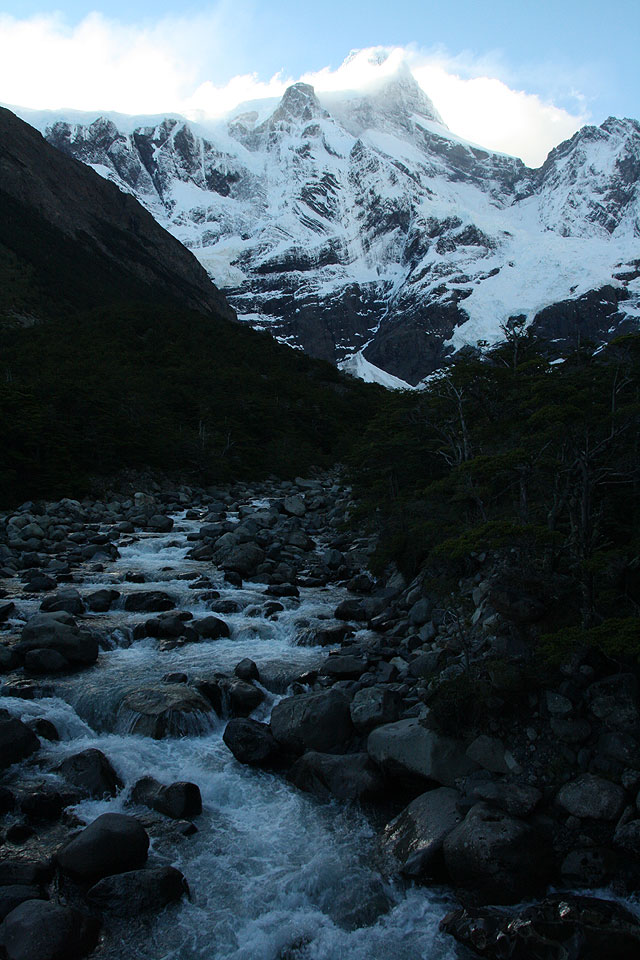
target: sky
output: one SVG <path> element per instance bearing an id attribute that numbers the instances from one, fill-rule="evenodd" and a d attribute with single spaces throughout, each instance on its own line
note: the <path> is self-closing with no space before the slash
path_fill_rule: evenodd
<path id="1" fill-rule="evenodd" d="M 0 102 L 38 109 L 74 109 L 143 114 L 178 112 L 195 119 L 220 115 L 242 101 L 267 96 L 280 96 L 288 84 L 302 78 L 319 89 L 364 88 L 373 81 L 369 49 L 382 46 L 391 52 L 383 72 L 405 60 L 453 132 L 483 146 L 520 156 L 532 166 L 542 163 L 548 151 L 586 123 L 601 123 L 608 115 L 640 117 L 640 71 L 637 58 L 638 30 L 637 0 L 538 0 L 534 3 L 510 0 L 385 0 L 324 0 L 315 4 L 298 0 L 191 0 L 179 5 L 173 0 L 113 0 L 108 5 L 77 0 L 0 0 Z M 351 51 L 366 51 L 344 65 Z"/>

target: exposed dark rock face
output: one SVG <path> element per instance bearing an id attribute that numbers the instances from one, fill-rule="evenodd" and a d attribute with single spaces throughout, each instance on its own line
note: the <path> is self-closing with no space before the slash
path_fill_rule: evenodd
<path id="1" fill-rule="evenodd" d="M 115 295 L 137 294 L 140 299 L 164 297 L 202 311 L 233 319 L 235 315 L 192 254 L 156 223 L 153 218 L 130 193 L 125 194 L 81 163 L 72 163 L 31 127 L 3 107 L 0 111 L 0 205 L 2 210 L 0 239 L 4 246 L 40 269 L 42 281 L 56 283 L 62 271 L 48 277 L 53 260 L 33 243 L 33 233 L 39 233 L 53 244 L 62 267 L 72 267 L 65 259 L 73 246 L 73 282 L 63 296 L 71 303 L 79 295 L 83 304 L 100 305 Z M 108 124 L 99 123 L 95 131 L 100 143 L 113 134 Z M 87 262 L 80 265 L 76 259 L 82 251 Z"/>

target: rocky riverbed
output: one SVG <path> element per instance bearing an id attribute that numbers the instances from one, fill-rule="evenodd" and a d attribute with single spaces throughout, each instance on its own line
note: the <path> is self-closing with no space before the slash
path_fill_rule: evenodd
<path id="1" fill-rule="evenodd" d="M 9 960 L 99 957 L 316 960 L 469 956 L 563 958 L 598 956 L 604 942 L 611 956 L 630 957 L 640 946 L 634 902 L 640 868 L 640 714 L 636 673 L 582 658 L 566 666 L 561 683 L 545 689 L 518 684 L 524 654 L 519 627 L 538 601 L 532 586 L 517 591 L 492 564 L 459 589 L 476 610 L 468 625 L 420 578 L 410 584 L 393 568 L 377 579 L 367 571 L 373 540 L 345 531 L 350 492 L 335 475 L 207 490 L 147 483 L 96 501 L 26 504 L 0 521 L 0 741 L 2 836 L 0 879 L 0 946 Z M 480 719 L 459 716 L 461 683 L 478 664 L 487 665 L 488 685 Z M 536 907 L 517 906 L 538 897 Z"/>

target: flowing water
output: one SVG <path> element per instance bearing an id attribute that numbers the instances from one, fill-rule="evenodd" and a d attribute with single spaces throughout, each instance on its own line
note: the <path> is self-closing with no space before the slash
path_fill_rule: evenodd
<path id="1" fill-rule="evenodd" d="M 180 670 L 191 677 L 229 671 L 245 656 L 255 660 L 271 692 L 253 716 L 267 720 L 271 709 L 295 676 L 321 662 L 327 651 L 294 645 L 301 621 L 313 623 L 330 615 L 345 594 L 337 588 L 302 589 L 300 600 L 283 600 L 286 610 L 270 621 L 250 608 L 264 602 L 263 587 L 257 584 L 238 591 L 214 576 L 213 584 L 223 598 L 250 604 L 243 613 L 225 615 L 232 637 L 162 650 L 154 639 L 131 642 L 129 626 L 151 615 L 126 613 L 122 609 L 126 592 L 160 589 L 172 594 L 179 608 L 200 616 L 211 614 L 206 602 L 195 600 L 186 575 L 209 573 L 208 566 L 187 560 L 187 535 L 198 526 L 181 516 L 170 535 L 145 535 L 120 548 L 121 560 L 105 565 L 104 573 L 86 573 L 80 592 L 115 586 L 122 594 L 117 608 L 105 614 L 94 614 L 96 627 L 115 636 L 114 649 L 102 651 L 95 667 L 54 681 L 54 696 L 32 701 L 0 698 L 0 705 L 21 718 L 46 717 L 57 726 L 60 743 L 44 743 L 41 753 L 52 763 L 92 746 L 107 754 L 126 786 L 114 800 L 81 802 L 73 810 L 84 823 L 107 811 L 148 815 L 149 811 L 126 803 L 129 787 L 147 773 L 166 783 L 185 779 L 199 784 L 204 805 L 195 836 L 152 839 L 149 862 L 170 862 L 185 873 L 192 896 L 155 917 L 113 924 L 97 955 L 105 960 L 387 960 L 436 960 L 458 956 L 454 942 L 438 933 L 438 923 L 450 904 L 443 893 L 393 885 L 381 877 L 376 860 L 376 833 L 361 810 L 336 802 L 324 803 L 293 788 L 280 776 L 240 765 L 222 742 L 224 721 L 205 722 L 189 736 L 157 740 L 129 733 L 117 706 L 128 691 L 159 681 L 167 673 Z M 123 582 L 123 571 L 143 572 L 145 584 Z M 21 615 L 32 614 L 38 605 L 17 601 Z"/>

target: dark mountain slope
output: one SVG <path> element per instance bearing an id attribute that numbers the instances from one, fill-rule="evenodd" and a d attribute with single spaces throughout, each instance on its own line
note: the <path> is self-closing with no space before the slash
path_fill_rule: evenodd
<path id="1" fill-rule="evenodd" d="M 294 475 L 316 464 L 331 464 L 344 453 L 367 422 L 379 391 L 345 377 L 327 363 L 315 361 L 233 321 L 236 316 L 191 254 L 161 228 L 137 202 L 73 159 L 56 152 L 34 131 L 4 111 L 0 116 L 0 445 L 0 505 L 30 498 L 80 494 L 93 479 L 127 468 L 160 470 L 202 482 L 271 474 Z"/>
<path id="2" fill-rule="evenodd" d="M 233 319 L 234 313 L 193 255 L 156 223 L 153 217 L 135 200 L 85 166 L 51 147 L 39 133 L 7 110 L 0 108 L 0 245 L 0 260 L 4 274 L 10 273 L 14 289 L 18 282 L 16 274 L 36 274 L 39 292 L 36 304 L 33 288 L 30 293 L 37 315 L 49 313 L 56 301 L 85 307 L 134 298 L 175 303 Z M 4 291 L 4 303 L 11 297 Z"/>

